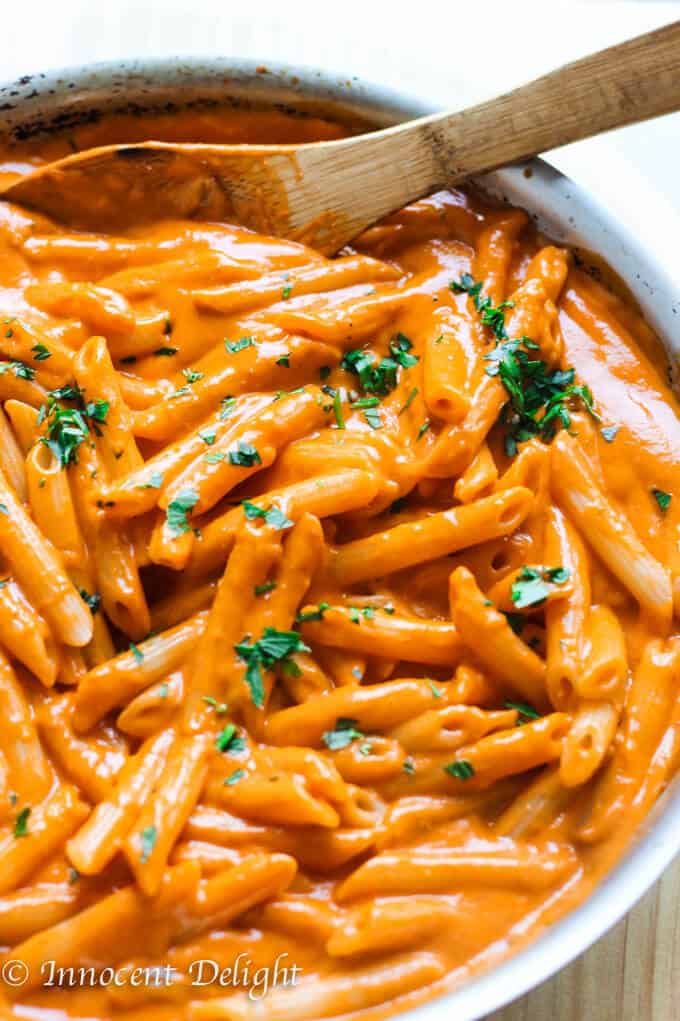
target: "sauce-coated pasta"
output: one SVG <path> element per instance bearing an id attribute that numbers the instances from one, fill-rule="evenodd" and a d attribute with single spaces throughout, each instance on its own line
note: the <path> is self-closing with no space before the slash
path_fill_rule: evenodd
<path id="1" fill-rule="evenodd" d="M 73 233 L 23 208 L 0 206 L 0 947 L 26 974 L 3 970 L 3 1017 L 160 1021 L 241 1021 L 383 1016 L 451 987 L 521 946 L 588 894 L 618 855 L 677 767 L 680 718 L 680 422 L 656 339 L 615 280 L 606 287 L 568 251 L 542 237 L 524 213 L 465 190 L 437 194 L 388 217 L 331 260 L 301 245 L 220 223 L 164 222 L 116 236 Z M 235 111 L 115 119 L 5 153 L 4 179 L 69 150 L 115 139 L 286 141 L 342 134 L 332 122 Z"/>

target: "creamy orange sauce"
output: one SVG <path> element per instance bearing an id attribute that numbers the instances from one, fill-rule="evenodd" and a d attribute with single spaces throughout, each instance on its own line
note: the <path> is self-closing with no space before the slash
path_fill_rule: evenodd
<path id="1" fill-rule="evenodd" d="M 0 986 L 8 1018 L 174 1021 L 384 1016 L 454 987 L 527 943 L 593 890 L 676 770 L 679 743 L 680 423 L 657 340 L 632 304 L 600 284 L 537 232 L 524 214 L 462 189 L 424 199 L 372 228 L 334 261 L 298 244 L 222 223 L 164 222 L 115 235 L 76 233 L 20 208 L 0 203 L 0 564 L 0 706 L 0 946 L 26 969 L 26 984 Z M 105 120 L 47 142 L 24 143 L 2 154 L 0 182 L 73 150 L 111 142 L 144 140 L 285 142 L 342 135 L 333 122 L 264 112 L 214 111 Z M 531 437 L 515 429 L 502 376 L 491 375 L 504 343 L 525 336 L 524 357 L 560 388 L 589 387 L 558 398 L 567 418 Z M 76 448 L 58 424 L 64 411 Z"/>

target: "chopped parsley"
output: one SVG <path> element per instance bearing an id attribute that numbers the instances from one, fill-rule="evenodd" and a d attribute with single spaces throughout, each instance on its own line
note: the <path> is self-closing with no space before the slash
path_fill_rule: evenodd
<path id="1" fill-rule="evenodd" d="M 255 596 L 261 596 L 267 594 L 272 591 L 276 589 L 277 585 L 276 581 L 270 581 L 265 583 L 256 585 L 254 587 L 254 592 Z"/>
<path id="2" fill-rule="evenodd" d="M 165 356 L 169 357 L 175 355 L 179 349 L 171 346 L 163 346 L 153 351 L 154 356 Z"/>
<path id="3" fill-rule="evenodd" d="M 0 375 L 4 375 L 7 371 L 12 371 L 16 378 L 24 379 L 30 381 L 34 379 L 36 370 L 22 361 L 17 360 L 13 361 L 0 363 Z"/>
<path id="4" fill-rule="evenodd" d="M 250 520 L 262 519 L 271 527 L 275 529 L 281 530 L 292 527 L 293 523 L 279 508 L 272 506 L 269 510 L 265 510 L 250 501 L 244 500 L 242 504 L 246 518 Z"/>
<path id="5" fill-rule="evenodd" d="M 354 349 L 346 353 L 343 357 L 340 364 L 344 370 L 357 376 L 360 384 L 365 392 L 383 396 L 389 393 L 396 387 L 398 374 L 399 364 L 394 358 L 386 357 L 376 364 L 375 356 L 371 352 L 361 349 Z"/>
<path id="6" fill-rule="evenodd" d="M 342 407 L 342 399 L 340 390 L 336 390 L 334 394 L 332 407 L 337 427 L 340 431 L 345 429 L 345 424 Z"/>
<path id="7" fill-rule="evenodd" d="M 290 354 L 285 354 L 276 360 L 276 364 L 283 367 L 290 368 Z"/>
<path id="8" fill-rule="evenodd" d="M 292 292 L 293 286 L 292 284 L 286 284 L 282 289 L 281 295 L 284 300 L 289 298 Z"/>
<path id="9" fill-rule="evenodd" d="M 279 631 L 271 627 L 266 627 L 258 640 L 252 643 L 248 635 L 234 648 L 238 656 L 246 665 L 246 674 L 245 679 L 250 691 L 252 702 L 258 708 L 264 708 L 264 687 L 262 670 L 270 670 L 278 665 L 285 672 L 295 674 L 299 672 L 297 665 L 289 658 L 296 652 L 310 652 L 309 647 L 303 642 L 299 633 L 295 631 Z"/>
<path id="10" fill-rule="evenodd" d="M 82 588 L 78 591 L 81 597 L 88 607 L 93 615 L 96 614 L 100 607 L 101 603 L 101 594 L 97 592 L 89 593 L 86 589 Z"/>
<path id="11" fill-rule="evenodd" d="M 351 718 L 341 717 L 336 720 L 335 729 L 322 733 L 322 742 L 330 751 L 338 751 L 348 746 L 355 740 L 363 738 L 365 736 L 360 730 L 356 729 L 357 720 Z"/>
<path id="12" fill-rule="evenodd" d="M 398 412 L 400 416 L 406 412 L 419 392 L 417 387 L 413 387 L 410 392 L 405 402 Z"/>
<path id="13" fill-rule="evenodd" d="M 561 426 L 569 428 L 571 424 L 570 406 L 577 400 L 595 420 L 600 420 L 593 406 L 593 398 L 588 386 L 574 383 L 575 373 L 573 368 L 549 370 L 546 362 L 534 354 L 540 347 L 526 336 L 510 340 L 505 325 L 505 310 L 513 306 L 511 302 L 503 302 L 495 307 L 489 297 L 481 297 L 483 282 L 475 282 L 469 274 L 463 274 L 459 280 L 450 284 L 452 291 L 469 293 L 483 325 L 491 329 L 497 341 L 496 348 L 484 357 L 490 363 L 486 371 L 489 376 L 498 376 L 510 398 L 502 410 L 499 421 L 506 426 L 505 449 L 509 457 L 517 453 L 517 444 L 538 436 L 549 443 Z"/>
<path id="14" fill-rule="evenodd" d="M 154 472 L 150 477 L 148 482 L 142 483 L 136 487 L 143 490 L 152 489 L 160 489 L 163 483 L 164 475 L 160 472 Z"/>
<path id="15" fill-rule="evenodd" d="M 403 766 L 403 770 L 406 774 L 411 776 L 415 774 L 416 770 L 415 764 L 413 759 L 409 755 L 404 761 Z"/>
<path id="16" fill-rule="evenodd" d="M 458 760 L 448 764 L 443 767 L 445 772 L 451 776 L 464 781 L 469 779 L 474 776 L 475 772 L 474 768 L 470 762 L 466 760 Z"/>
<path id="17" fill-rule="evenodd" d="M 99 425 L 105 423 L 109 408 L 109 402 L 102 400 L 85 402 L 85 392 L 76 384 L 64 386 L 49 392 L 46 404 L 42 405 L 38 417 L 38 425 L 46 424 L 45 436 L 41 436 L 40 441 L 50 449 L 63 468 L 77 462 L 79 448 L 82 443 L 90 439 L 91 431 L 98 436 L 102 434 Z M 61 404 L 62 400 L 71 401 L 75 407 L 66 407 Z"/>
<path id="18" fill-rule="evenodd" d="M 234 741 L 239 742 L 237 727 L 232 723 L 226 725 L 222 731 L 217 736 L 215 742 L 218 751 L 223 753 L 233 749 Z M 244 742 L 240 738 L 241 748 Z"/>
<path id="19" fill-rule="evenodd" d="M 545 601 L 549 594 L 550 590 L 547 583 L 558 585 L 564 584 L 570 578 L 570 571 L 563 567 L 549 568 L 524 566 L 511 587 L 511 599 L 517 610 L 539 605 Z"/>
<path id="20" fill-rule="evenodd" d="M 220 463 L 227 459 L 227 455 L 225 452 L 219 451 L 217 452 L 209 453 L 204 456 L 204 459 L 207 463 L 214 464 Z"/>
<path id="21" fill-rule="evenodd" d="M 148 861 L 156 844 L 158 835 L 156 827 L 152 825 L 143 829 L 140 834 L 141 848 L 140 862 L 144 864 Z"/>
<path id="22" fill-rule="evenodd" d="M 221 399 L 221 407 L 219 415 L 220 420 L 225 420 L 231 415 L 235 408 L 237 402 L 235 397 L 229 396 Z"/>
<path id="23" fill-rule="evenodd" d="M 420 428 L 416 437 L 416 443 L 420 440 L 431 427 L 431 423 L 429 419 L 426 419 L 422 424 Z"/>
<path id="24" fill-rule="evenodd" d="M 659 508 L 663 514 L 668 510 L 672 499 L 672 494 L 656 488 L 652 488 L 651 492 L 658 505 Z"/>
<path id="25" fill-rule="evenodd" d="M 413 346 L 411 340 L 399 331 L 391 341 L 389 347 L 390 352 L 394 359 L 404 368 L 408 368 L 413 366 L 419 361 L 419 357 L 409 353 Z"/>
<path id="26" fill-rule="evenodd" d="M 239 441 L 236 450 L 229 451 L 229 461 L 232 465 L 244 467 L 252 467 L 262 463 L 260 455 L 256 447 L 244 441 Z"/>
<path id="27" fill-rule="evenodd" d="M 51 357 L 51 353 L 44 343 L 36 343 L 31 349 L 35 361 L 43 361 L 48 359 Z"/>
<path id="28" fill-rule="evenodd" d="M 613 442 L 621 427 L 617 425 L 606 427 L 602 427 L 600 431 L 602 435 L 606 442 L 611 443 Z"/>
<path id="29" fill-rule="evenodd" d="M 383 424 L 378 408 L 370 408 L 365 410 L 364 411 L 364 416 L 367 423 L 372 429 L 376 430 L 382 428 Z"/>
<path id="30" fill-rule="evenodd" d="M 214 697 L 205 695 L 201 697 L 205 703 L 215 710 L 216 715 L 222 715 L 228 711 L 228 703 L 218 703 Z"/>
<path id="31" fill-rule="evenodd" d="M 517 726 L 540 718 L 540 714 L 530 705 L 525 703 L 510 701 L 506 701 L 503 706 L 507 709 L 517 711 L 518 715 Z"/>
<path id="32" fill-rule="evenodd" d="M 245 336 L 234 342 L 224 340 L 226 349 L 229 353 L 235 353 L 249 347 L 255 346 L 255 339 L 251 336 Z"/>
<path id="33" fill-rule="evenodd" d="M 204 373 L 187 368 L 182 370 L 182 375 L 186 378 L 189 385 L 191 385 L 196 382 L 204 378 Z"/>
<path id="34" fill-rule="evenodd" d="M 201 439 L 209 446 L 213 445 L 216 441 L 216 432 L 214 428 L 212 429 L 205 429 L 198 434 Z"/>
<path id="35" fill-rule="evenodd" d="M 132 654 L 137 664 L 141 664 L 144 660 L 144 654 L 135 643 L 131 641 L 129 645 L 129 650 Z"/>
<path id="36" fill-rule="evenodd" d="M 195 490 L 187 489 L 181 491 L 174 500 L 169 503 L 166 512 L 166 519 L 167 525 L 172 534 L 176 536 L 186 533 L 191 529 L 187 519 L 187 513 L 193 510 L 198 501 L 199 497 Z"/>
<path id="37" fill-rule="evenodd" d="M 322 620 L 324 614 L 330 607 L 327 602 L 320 602 L 316 609 L 298 613 L 296 617 L 296 623 L 303 623 L 313 621 L 318 621 Z"/>
<path id="38" fill-rule="evenodd" d="M 16 818 L 13 829 L 13 836 L 16 838 L 25 837 L 29 835 L 28 826 L 28 822 L 31 812 L 31 808 L 27 806 L 20 810 Z"/>
<path id="39" fill-rule="evenodd" d="M 245 776 L 245 771 L 242 769 L 236 769 L 224 781 L 224 785 L 232 786 Z"/>

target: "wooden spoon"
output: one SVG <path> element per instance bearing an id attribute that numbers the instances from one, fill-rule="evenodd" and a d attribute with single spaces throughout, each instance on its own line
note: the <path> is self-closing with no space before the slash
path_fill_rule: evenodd
<path id="1" fill-rule="evenodd" d="M 278 146 L 149 143 L 106 146 L 87 150 L 47 165 L 6 188 L 0 196 L 45 213 L 74 228 L 115 230 L 161 218 L 192 218 L 198 220 L 234 220 L 261 232 L 304 240 L 330 254 L 381 217 L 438 188 L 455 184 L 467 177 L 595 134 L 680 109 L 680 20 L 672 24 L 567 65 L 513 91 L 463 111 L 425 117 L 374 133 L 328 142 Z"/>

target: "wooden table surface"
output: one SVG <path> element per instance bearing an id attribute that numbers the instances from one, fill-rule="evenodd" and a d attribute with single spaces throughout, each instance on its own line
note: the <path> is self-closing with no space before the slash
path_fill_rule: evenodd
<path id="1" fill-rule="evenodd" d="M 487 1021 L 677 1021 L 680 1017 L 680 996 L 678 992 L 678 977 L 680 973 L 680 858 L 666 872 L 662 878 L 619 924 L 589 950 L 557 975 L 504 1009 L 488 1016 Z"/>

